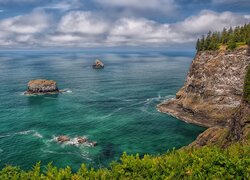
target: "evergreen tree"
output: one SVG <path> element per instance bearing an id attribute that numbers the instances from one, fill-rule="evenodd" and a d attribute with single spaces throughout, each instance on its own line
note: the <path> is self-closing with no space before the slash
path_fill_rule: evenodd
<path id="1" fill-rule="evenodd" d="M 250 23 L 249 23 L 242 26 L 238 26 L 233 29 L 231 26 L 228 30 L 225 27 L 220 34 L 220 32 L 213 32 L 213 34 L 210 30 L 206 36 L 203 35 L 202 38 L 197 40 L 196 47 L 197 51 L 211 50 L 215 50 L 219 49 L 220 45 L 225 45 L 227 48 L 228 49 L 232 50 L 236 48 L 237 46 L 246 45 L 250 46 Z"/>

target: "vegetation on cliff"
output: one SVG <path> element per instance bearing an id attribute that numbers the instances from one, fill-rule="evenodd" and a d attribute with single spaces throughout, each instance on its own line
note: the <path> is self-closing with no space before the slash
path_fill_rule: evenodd
<path id="1" fill-rule="evenodd" d="M 128 155 L 124 154 L 121 158 L 121 162 L 111 164 L 110 168 L 89 169 L 83 164 L 77 172 L 72 172 L 70 167 L 59 169 L 51 164 L 44 168 L 41 168 L 40 163 L 34 166 L 32 170 L 25 171 L 17 167 L 7 166 L 0 171 L 0 179 L 4 180 L 8 179 L 80 179 L 153 179 L 218 179 L 222 178 L 224 179 L 246 179 L 250 178 L 250 150 L 249 146 L 243 146 L 239 144 L 235 144 L 224 150 L 216 147 L 205 147 L 197 149 L 188 149 L 174 150 L 163 155 L 159 156 L 154 156 L 146 155 L 142 158 L 137 155 Z"/>
<path id="2" fill-rule="evenodd" d="M 250 23 L 248 24 L 243 25 L 245 26 L 238 26 L 234 28 L 230 27 L 229 29 L 224 28 L 222 32 L 213 32 L 213 34 L 210 30 L 206 36 L 203 35 L 202 38 L 197 40 L 196 46 L 196 50 L 198 51 L 211 50 L 215 50 L 219 49 L 221 45 L 227 46 L 226 47 L 227 49 L 231 49 L 231 50 L 241 45 L 250 45 Z"/>
<path id="3" fill-rule="evenodd" d="M 250 66 L 249 64 L 247 71 L 247 73 L 245 79 L 244 94 L 244 100 L 249 103 L 250 103 Z"/>

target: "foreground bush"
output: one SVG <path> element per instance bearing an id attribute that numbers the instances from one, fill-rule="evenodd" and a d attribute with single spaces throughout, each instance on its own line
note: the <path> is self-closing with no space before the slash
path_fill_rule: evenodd
<path id="1" fill-rule="evenodd" d="M 120 163 L 112 163 L 108 169 L 104 168 L 95 170 L 93 169 L 87 169 L 84 163 L 79 170 L 73 173 L 70 167 L 60 169 L 50 164 L 42 171 L 39 163 L 35 165 L 32 170 L 24 171 L 17 167 L 8 166 L 0 171 L 0 180 L 9 179 L 35 179 L 33 180 L 42 179 L 84 179 L 206 179 L 204 178 L 213 179 L 250 179 L 250 146 L 243 146 L 236 144 L 224 150 L 216 147 L 204 147 L 200 149 L 188 149 L 174 150 L 163 155 L 159 156 L 154 156 L 146 155 L 142 158 L 137 155 L 131 155 L 123 154 Z"/>

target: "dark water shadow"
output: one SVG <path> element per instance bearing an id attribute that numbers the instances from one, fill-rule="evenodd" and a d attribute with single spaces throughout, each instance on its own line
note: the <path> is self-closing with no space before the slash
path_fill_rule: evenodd
<path id="1" fill-rule="evenodd" d="M 60 94 L 51 94 L 49 95 L 31 95 L 27 96 L 28 98 L 28 105 L 33 106 L 41 105 L 42 104 L 49 101 L 54 101 L 58 99 L 59 95 Z"/>

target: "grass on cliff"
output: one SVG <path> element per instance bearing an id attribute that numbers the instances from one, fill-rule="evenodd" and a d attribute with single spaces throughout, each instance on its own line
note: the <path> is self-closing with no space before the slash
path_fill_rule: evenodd
<path id="1" fill-rule="evenodd" d="M 34 166 L 32 170 L 25 171 L 17 167 L 7 166 L 0 171 L 0 180 L 11 179 L 32 179 L 36 180 L 43 179 L 100 179 L 207 179 L 250 179 L 250 147 L 236 144 L 224 149 L 225 150 L 215 147 L 205 147 L 198 149 L 188 149 L 174 150 L 163 155 L 159 156 L 154 156 L 146 155 L 142 158 L 137 155 L 128 155 L 124 154 L 121 158 L 121 162 L 111 164 L 110 168 L 93 169 L 89 169 L 84 165 L 76 172 L 72 172 L 70 167 L 60 169 L 50 164 L 45 168 L 41 168 L 40 163 Z"/>
<path id="2" fill-rule="evenodd" d="M 248 66 L 247 72 L 245 77 L 244 92 L 244 100 L 248 103 L 250 103 L 250 65 L 248 65 Z"/>

